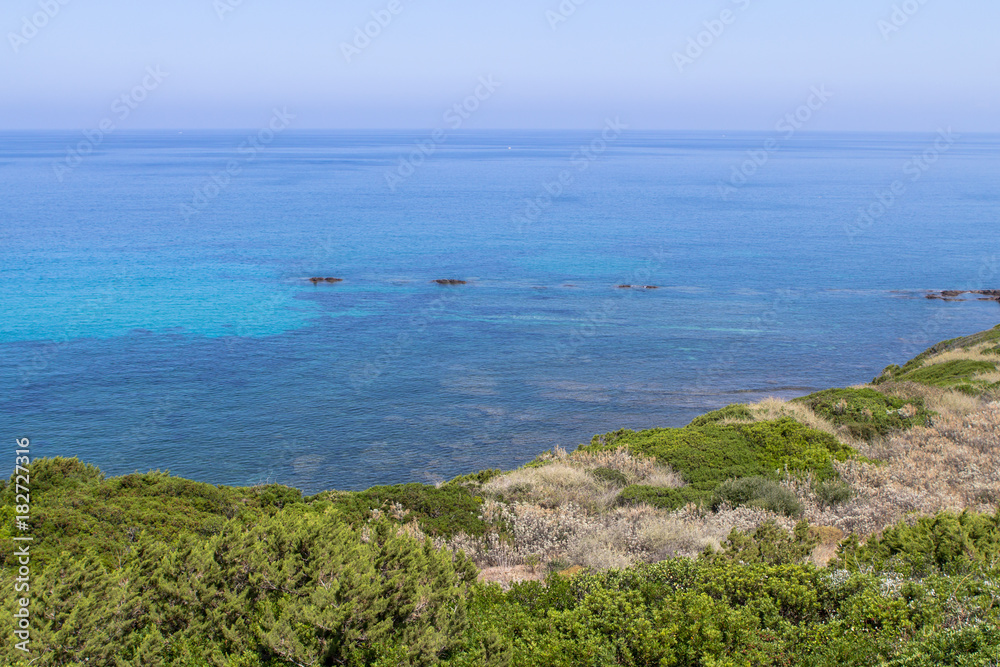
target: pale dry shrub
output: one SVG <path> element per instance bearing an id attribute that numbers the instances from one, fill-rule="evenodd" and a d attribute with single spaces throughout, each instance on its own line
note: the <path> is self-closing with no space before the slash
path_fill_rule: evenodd
<path id="1" fill-rule="evenodd" d="M 542 465 L 519 469 L 492 479 L 481 487 L 486 495 L 501 497 L 509 501 L 535 504 L 547 508 L 555 508 L 571 503 L 597 512 L 604 511 L 613 506 L 620 489 L 616 484 L 598 478 L 591 473 L 599 469 L 611 469 L 623 474 L 628 483 L 671 488 L 683 487 L 684 479 L 670 468 L 657 462 L 655 458 L 631 455 L 625 448 L 601 452 L 576 452 L 569 454 L 557 447 L 554 452 L 541 455 Z"/>
<path id="2" fill-rule="evenodd" d="M 983 409 L 985 402 L 979 398 L 963 393 L 941 388 L 910 382 L 895 383 L 889 382 L 878 386 L 878 390 L 892 397 L 904 399 L 915 397 L 923 398 L 925 407 L 943 417 L 962 417 L 976 411 Z"/>
<path id="3" fill-rule="evenodd" d="M 668 469 L 664 469 L 653 473 L 646 477 L 639 479 L 636 483 L 646 486 L 668 488 L 679 488 L 685 485 L 685 481 L 681 475 L 675 471 Z"/>
<path id="4" fill-rule="evenodd" d="M 541 455 L 539 460 L 559 463 L 591 472 L 598 469 L 611 469 L 622 473 L 630 484 L 641 484 L 651 486 L 662 486 L 670 488 L 677 488 L 684 485 L 683 478 L 668 466 L 660 463 L 654 457 L 633 455 L 627 448 L 623 447 L 612 450 L 593 452 L 576 451 L 568 454 L 564 449 L 557 447 L 552 452 Z"/>
<path id="5" fill-rule="evenodd" d="M 668 558 L 685 556 L 690 557 L 696 556 L 708 547 L 718 550 L 731 529 L 718 528 L 712 531 L 701 521 L 684 521 L 675 516 L 655 516 L 645 522 L 641 529 L 641 535 L 648 562 L 654 562 Z"/>
<path id="6" fill-rule="evenodd" d="M 925 360 L 924 365 L 929 365 L 963 360 L 984 361 L 995 363 L 997 362 L 997 356 L 986 351 L 996 346 L 995 342 L 989 342 L 973 346 L 967 349 L 959 348 L 945 351 L 929 357 Z"/>
<path id="7" fill-rule="evenodd" d="M 490 495 L 497 495 L 509 500 L 520 502 L 530 502 L 543 507 L 554 508 L 569 504 L 581 505 L 598 511 L 609 507 L 614 501 L 619 491 L 617 487 L 594 477 L 582 468 L 555 461 L 543 466 L 519 469 L 507 474 L 494 478 L 483 485 L 483 493 Z"/>
<path id="8" fill-rule="evenodd" d="M 981 512 L 993 512 L 1000 497 L 1000 404 L 992 403 L 964 416 L 949 413 L 937 417 L 931 427 L 918 427 L 899 433 L 861 449 L 863 454 L 884 461 L 880 466 L 852 460 L 836 464 L 841 476 L 854 490 L 854 497 L 846 503 L 831 508 L 822 506 L 810 489 L 808 480 L 786 482 L 802 500 L 806 517 L 812 524 L 829 525 L 863 537 L 880 531 L 912 513 L 927 514 L 968 509 Z"/>

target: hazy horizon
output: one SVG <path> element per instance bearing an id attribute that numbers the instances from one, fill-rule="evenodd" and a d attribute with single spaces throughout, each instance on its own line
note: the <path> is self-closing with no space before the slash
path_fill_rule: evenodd
<path id="1" fill-rule="evenodd" d="M 727 0 L 694 7 L 665 6 L 646 0 L 623 6 L 592 0 L 513 0 L 503 5 L 421 4 L 406 0 L 376 0 L 335 6 L 311 0 L 289 7 L 266 6 L 245 0 L 181 0 L 168 6 L 139 6 L 115 0 L 86 4 L 63 0 L 14 0 L 0 16 L 5 44 L 0 50 L 0 129 L 88 130 L 110 121 L 114 129 L 254 129 L 267 122 L 276 107 L 294 115 L 293 128 L 318 130 L 529 129 L 592 129 L 617 116 L 633 130 L 692 131 L 770 131 L 784 118 L 804 108 L 801 131 L 930 131 L 949 126 L 964 132 L 1000 132 L 1000 50 L 990 32 L 1000 23 L 1000 6 L 985 0 L 971 0 L 959 7 L 929 0 L 845 0 L 835 5 Z"/>

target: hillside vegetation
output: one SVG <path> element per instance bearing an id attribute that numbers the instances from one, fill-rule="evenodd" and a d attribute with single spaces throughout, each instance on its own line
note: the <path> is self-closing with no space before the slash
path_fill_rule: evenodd
<path id="1" fill-rule="evenodd" d="M 732 405 L 699 417 L 684 427 L 607 433 L 570 451 L 558 447 L 514 471 L 481 471 L 438 485 L 403 484 L 353 492 L 328 491 L 309 497 L 284 486 L 218 487 L 151 471 L 107 479 L 97 468 L 75 459 L 40 459 L 32 462 L 31 654 L 16 650 L 12 626 L 0 635 L 0 664 L 270 667 L 313 665 L 599 666 L 850 665 L 996 665 L 1000 659 L 1000 373 L 999 328 L 939 344 L 902 366 L 889 366 L 871 385 L 825 390 L 797 400 Z M 0 488 L 0 564 L 5 587 L 4 618 L 12 620 L 17 562 L 11 537 L 15 491 L 9 481 Z"/>

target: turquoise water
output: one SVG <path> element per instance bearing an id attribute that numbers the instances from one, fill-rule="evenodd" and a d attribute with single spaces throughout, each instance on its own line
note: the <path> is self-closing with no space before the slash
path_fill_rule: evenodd
<path id="1" fill-rule="evenodd" d="M 935 135 L 801 135 L 783 143 L 743 181 L 732 176 L 769 138 L 763 134 L 625 133 L 600 148 L 596 133 L 488 132 L 455 134 L 390 189 L 387 179 L 430 133 L 313 133 L 288 131 L 251 156 L 238 149 L 249 133 L 135 133 L 109 137 L 65 173 L 55 169 L 82 134 L 0 133 L 0 248 L 0 417 L 6 438 L 30 436 L 39 453 L 81 457 L 111 474 L 157 468 L 214 483 L 285 482 L 309 491 L 445 478 L 480 468 L 515 466 L 554 445 L 573 446 L 607 430 L 684 424 L 695 415 L 727 403 L 861 382 L 941 339 L 1000 323 L 997 303 L 928 301 L 922 290 L 1000 288 L 1000 249 L 996 240 L 1000 137 L 968 135 L 935 150 Z M 337 276 L 345 282 L 313 286 L 308 276 Z M 441 287 L 437 278 L 463 278 L 465 286 Z M 656 290 L 616 288 L 626 284 L 659 286 Z M 877 214 L 861 220 L 859 207 Z"/>

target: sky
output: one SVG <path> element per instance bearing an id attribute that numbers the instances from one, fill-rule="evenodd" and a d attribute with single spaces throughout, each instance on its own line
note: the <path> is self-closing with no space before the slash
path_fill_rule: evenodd
<path id="1" fill-rule="evenodd" d="M 0 129 L 88 129 L 109 119 L 122 129 L 179 128 L 254 128 L 266 123 L 277 108 L 295 116 L 296 128 L 423 129 L 459 124 L 461 128 L 589 129 L 617 117 L 635 130 L 772 130 L 782 119 L 799 114 L 813 131 L 930 131 L 949 126 L 969 132 L 1000 132 L 1000 3 L 995 0 L 444 0 L 169 0 L 6 0 L 0 14 Z"/>

